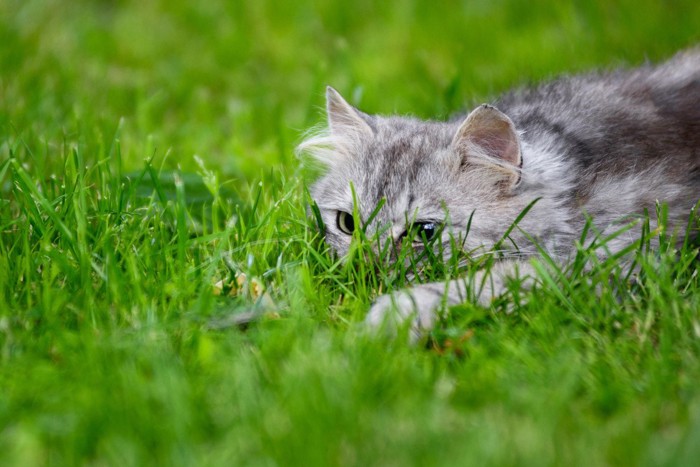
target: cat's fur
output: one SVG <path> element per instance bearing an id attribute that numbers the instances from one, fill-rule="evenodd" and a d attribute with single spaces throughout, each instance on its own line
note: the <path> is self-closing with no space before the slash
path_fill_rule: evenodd
<path id="1" fill-rule="evenodd" d="M 386 202 L 367 230 L 387 241 L 400 242 L 409 221 L 448 223 L 439 240 L 449 249 L 451 235 L 470 228 L 463 247 L 466 252 L 491 248 L 522 210 L 539 198 L 511 236 L 520 249 L 510 258 L 497 263 L 475 298 L 485 304 L 503 292 L 508 277 L 531 277 L 532 271 L 526 258 L 537 250 L 521 232 L 526 232 L 552 255 L 566 262 L 584 225 L 586 212 L 601 231 L 620 228 L 617 222 L 648 209 L 653 214 L 656 201 L 668 203 L 671 226 L 685 222 L 700 193 L 700 49 L 683 52 L 659 66 L 646 65 L 635 69 L 562 78 L 535 88 L 516 91 L 499 98 L 492 106 L 481 105 L 467 116 L 447 122 L 424 121 L 407 117 L 367 115 L 352 107 L 332 87 L 327 90 L 328 130 L 307 138 L 298 148 L 327 167 L 310 191 L 326 225 L 326 241 L 340 255 L 347 253 L 352 237 L 338 229 L 338 211 L 353 213 L 352 183 L 357 196 L 359 216 L 364 222 L 383 197 Z M 439 307 L 466 301 L 470 281 L 455 280 L 445 283 L 422 284 L 392 295 L 380 296 L 368 312 L 367 323 L 377 326 L 389 318 L 411 319 L 414 336 L 433 326 Z M 635 239 L 633 229 L 607 246 L 614 250 Z"/>

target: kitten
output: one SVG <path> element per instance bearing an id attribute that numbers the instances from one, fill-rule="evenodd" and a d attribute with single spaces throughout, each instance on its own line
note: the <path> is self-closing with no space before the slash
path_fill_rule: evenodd
<path id="1" fill-rule="evenodd" d="M 522 211 L 537 200 L 509 236 L 520 249 L 495 264 L 486 278 L 482 271 L 470 281 L 462 279 L 420 285 L 377 298 L 365 320 L 371 326 L 410 320 L 414 339 L 433 326 L 440 308 L 465 302 L 469 295 L 485 305 L 504 292 L 508 278 L 519 278 L 530 284 L 534 273 L 527 258 L 537 252 L 530 238 L 563 263 L 572 253 L 588 214 L 602 234 L 620 229 L 616 221 L 645 212 L 654 213 L 656 201 L 668 202 L 670 226 L 679 226 L 686 221 L 700 194 L 700 48 L 680 53 L 664 64 L 608 73 L 566 77 L 533 88 L 511 92 L 490 105 L 483 104 L 464 117 L 447 122 L 425 121 L 407 117 L 367 115 L 348 104 L 332 87 L 327 89 L 328 130 L 304 140 L 297 148 L 325 166 L 325 171 L 310 190 L 326 226 L 326 241 L 340 256 L 348 252 L 354 228 L 352 183 L 355 193 L 360 221 L 364 223 L 382 199 L 386 201 L 366 229 L 393 245 L 410 240 L 417 247 L 430 238 L 449 253 L 452 235 L 469 230 L 461 248 L 468 252 L 492 248 Z M 635 239 L 632 229 L 607 245 L 609 251 L 620 249 Z"/>

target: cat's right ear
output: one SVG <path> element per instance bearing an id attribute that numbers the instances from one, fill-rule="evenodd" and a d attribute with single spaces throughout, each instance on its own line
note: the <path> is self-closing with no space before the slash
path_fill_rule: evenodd
<path id="1" fill-rule="evenodd" d="M 346 102 L 340 94 L 329 85 L 326 90 L 326 104 L 329 127 L 332 135 L 344 139 L 349 138 L 354 140 L 357 139 L 361 141 L 374 135 L 371 117 L 361 112 Z"/>
<path id="2" fill-rule="evenodd" d="M 486 164 L 502 175 L 506 182 L 511 186 L 516 185 L 520 178 L 520 170 L 522 166 L 522 156 L 519 137 L 512 121 L 508 116 L 493 106 L 485 104 L 478 107 L 469 114 L 457 131 L 452 142 L 453 149 L 466 161 Z"/>

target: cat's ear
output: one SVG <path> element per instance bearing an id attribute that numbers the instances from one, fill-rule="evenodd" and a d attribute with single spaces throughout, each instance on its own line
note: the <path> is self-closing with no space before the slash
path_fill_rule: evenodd
<path id="1" fill-rule="evenodd" d="M 522 163 L 522 156 L 519 138 L 514 125 L 510 118 L 502 112 L 490 105 L 485 104 L 478 107 L 469 114 L 459 128 L 453 139 L 452 144 L 455 151 L 467 162 L 483 162 L 492 165 L 506 176 L 506 181 L 512 186 L 519 182 Z"/>
<path id="2" fill-rule="evenodd" d="M 374 136 L 371 117 L 361 112 L 346 102 L 340 94 L 329 85 L 326 90 L 326 102 L 328 121 L 329 126 L 332 134 L 343 138 L 362 139 Z"/>

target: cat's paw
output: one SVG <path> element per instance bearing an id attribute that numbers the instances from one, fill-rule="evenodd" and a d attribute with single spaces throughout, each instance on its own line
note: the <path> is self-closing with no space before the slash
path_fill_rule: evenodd
<path id="1" fill-rule="evenodd" d="M 383 330 L 393 335 L 404 326 L 409 326 L 410 338 L 411 342 L 417 341 L 433 328 L 437 319 L 442 297 L 431 290 L 423 290 L 421 287 L 397 292 L 393 294 L 380 296 L 371 307 L 365 319 L 365 324 L 373 331 Z"/>

